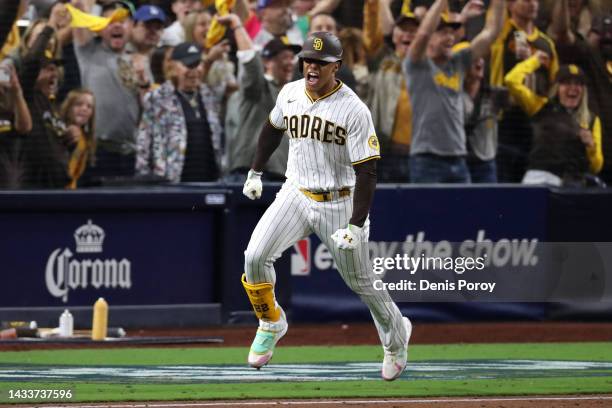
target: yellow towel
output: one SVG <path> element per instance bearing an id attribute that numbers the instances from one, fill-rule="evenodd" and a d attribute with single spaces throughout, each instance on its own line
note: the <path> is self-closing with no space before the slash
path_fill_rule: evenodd
<path id="1" fill-rule="evenodd" d="M 215 6 L 217 10 L 217 15 L 214 16 L 207 34 L 205 42 L 205 48 L 209 49 L 220 41 L 224 36 L 226 31 L 226 27 L 217 21 L 217 16 L 224 16 L 228 14 L 233 8 L 236 0 L 215 0 Z"/>
<path id="2" fill-rule="evenodd" d="M 121 21 L 128 17 L 129 11 L 124 8 L 119 8 L 114 11 L 110 17 L 102 17 L 89 14 L 82 11 L 69 4 L 65 4 L 67 9 L 71 15 L 71 27 L 80 28 L 86 28 L 91 31 L 98 32 L 104 30 L 110 23 Z"/>
<path id="3" fill-rule="evenodd" d="M 90 148 L 90 143 L 82 131 L 76 146 L 73 151 L 69 160 L 68 167 L 68 174 L 71 180 L 69 184 L 65 187 L 68 189 L 76 189 L 78 180 L 84 172 L 86 168 L 89 156 Z"/>
<path id="4" fill-rule="evenodd" d="M 411 4 L 411 0 L 403 0 L 403 2 L 401 12 L 402 15 L 406 15 L 408 16 L 413 15 L 413 14 L 410 9 Z"/>
<path id="5" fill-rule="evenodd" d="M 10 32 L 7 38 L 0 51 L 0 59 L 4 59 L 9 55 L 11 51 L 18 47 L 20 43 L 20 36 L 18 28 L 16 23 L 14 23 Z"/>

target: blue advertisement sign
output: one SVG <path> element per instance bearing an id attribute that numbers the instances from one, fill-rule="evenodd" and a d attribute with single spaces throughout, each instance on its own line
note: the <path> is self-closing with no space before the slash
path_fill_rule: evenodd
<path id="1" fill-rule="evenodd" d="M 4 290 L 0 302 L 0 307 L 74 306 L 90 306 L 101 295 L 111 304 L 121 305 L 209 303 L 214 301 L 215 215 L 213 211 L 155 211 L 80 211 L 72 213 L 62 212 L 17 212 L 0 214 L 1 241 L 0 254 Z"/>
<path id="2" fill-rule="evenodd" d="M 463 187 L 459 188 L 421 187 L 395 188 L 391 186 L 385 186 L 377 190 L 370 216 L 371 220 L 369 246 L 371 258 L 391 258 L 399 253 L 455 256 L 459 255 L 476 257 L 485 252 L 492 255 L 491 261 L 497 266 L 516 266 L 537 267 L 537 257 L 533 255 L 538 244 L 547 239 L 548 190 L 544 188 L 495 188 Z M 292 294 L 292 310 L 294 318 L 300 320 L 358 319 L 368 316 L 367 309 L 343 282 L 334 264 L 331 254 L 316 236 L 312 235 L 308 239 L 298 242 L 289 254 L 293 279 Z M 402 307 L 421 308 L 427 315 L 426 306 L 403 303 Z M 459 248 L 460 252 L 453 254 L 449 252 L 449 248 Z M 438 312 L 446 318 L 445 311 L 438 307 Z"/>

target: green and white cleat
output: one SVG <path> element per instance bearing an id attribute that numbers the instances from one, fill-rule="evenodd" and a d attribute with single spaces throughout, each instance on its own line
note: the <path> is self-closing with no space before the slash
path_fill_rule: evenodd
<path id="1" fill-rule="evenodd" d="M 250 349 L 248 357 L 248 363 L 251 367 L 259 369 L 267 364 L 272 359 L 274 348 L 277 343 L 287 332 L 288 326 L 284 312 L 282 312 L 280 321 L 274 322 L 268 322 L 261 320 L 255 337 Z"/>

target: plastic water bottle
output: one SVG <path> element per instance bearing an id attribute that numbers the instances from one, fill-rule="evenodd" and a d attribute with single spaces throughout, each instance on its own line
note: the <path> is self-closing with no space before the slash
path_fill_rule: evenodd
<path id="1" fill-rule="evenodd" d="M 74 326 L 73 317 L 67 308 L 61 315 L 59 321 L 59 333 L 60 337 L 72 337 L 73 335 Z"/>

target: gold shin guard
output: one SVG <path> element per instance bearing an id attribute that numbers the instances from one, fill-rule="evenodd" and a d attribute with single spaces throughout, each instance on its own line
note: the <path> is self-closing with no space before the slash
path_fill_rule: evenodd
<path id="1" fill-rule="evenodd" d="M 249 284 L 246 280 L 246 274 L 243 274 L 241 280 L 258 319 L 274 322 L 279 320 L 281 316 L 280 308 L 276 307 L 273 284 L 269 283 Z"/>

